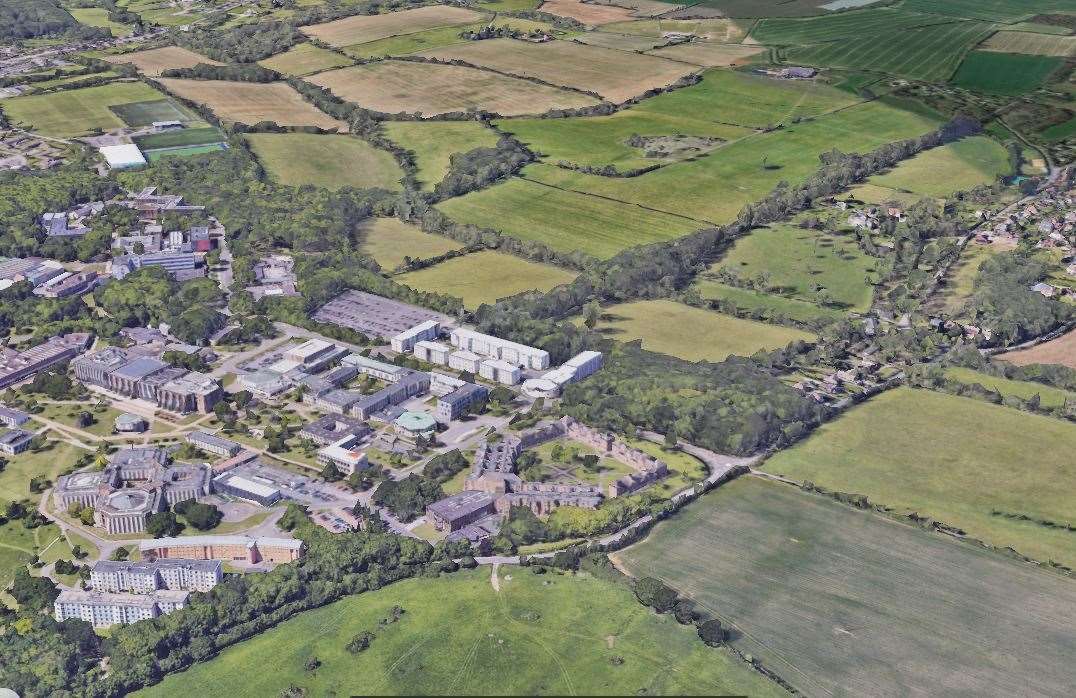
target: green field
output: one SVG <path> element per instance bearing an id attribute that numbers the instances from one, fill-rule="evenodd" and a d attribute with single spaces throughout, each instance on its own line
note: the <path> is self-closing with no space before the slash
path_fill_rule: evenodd
<path id="1" fill-rule="evenodd" d="M 393 36 L 341 48 L 346 54 L 358 58 L 368 58 L 384 56 L 399 56 L 463 43 L 467 41 L 460 37 L 461 31 L 481 29 L 482 24 L 467 26 L 449 26 Z"/>
<path id="2" fill-rule="evenodd" d="M 677 625 L 671 615 L 658 616 L 637 603 L 627 586 L 590 577 L 548 574 L 539 576 L 519 567 L 501 567 L 500 593 L 491 588 L 489 567 L 448 577 L 407 580 L 378 591 L 354 596 L 296 617 L 140 694 L 149 697 L 187 696 L 200 692 L 240 697 L 274 696 L 292 683 L 304 687 L 309 695 L 549 695 L 689 694 L 779 696 L 781 690 L 724 651 L 706 647 L 691 628 Z M 377 634 L 367 651 L 353 656 L 343 648 L 350 638 L 366 629 Z M 380 628 L 377 621 L 388 616 L 394 604 L 406 611 L 399 621 Z M 322 663 L 315 672 L 306 672 L 303 665 L 313 655 Z"/>
<path id="3" fill-rule="evenodd" d="M 799 322 L 812 323 L 834 321 L 845 317 L 845 313 L 837 309 L 820 306 L 814 303 L 757 291 L 727 285 L 702 275 L 693 286 L 703 298 L 713 300 L 719 299 L 734 303 L 737 308 L 761 313 L 762 319 L 770 319 L 777 316 L 782 316 Z"/>
<path id="4" fill-rule="evenodd" d="M 375 148 L 357 137 L 343 135 L 289 134 L 249 134 L 245 137 L 254 153 L 273 179 L 283 184 L 297 186 L 308 184 L 333 190 L 345 187 L 399 189 L 403 173 L 390 153 Z"/>
<path id="5" fill-rule="evenodd" d="M 724 269 L 735 273 L 742 279 L 766 278 L 766 287 L 810 303 L 820 301 L 823 294 L 828 296 L 833 306 L 863 311 L 870 305 L 874 288 L 864 280 L 869 274 L 880 278 L 885 262 L 862 253 L 852 235 L 805 229 L 789 224 L 778 224 L 768 227 L 755 229 L 735 242 L 732 248 L 712 269 Z"/>
<path id="6" fill-rule="evenodd" d="M 106 28 L 110 30 L 113 36 L 125 36 L 131 33 L 132 26 L 114 22 L 108 18 L 108 9 L 95 7 L 87 7 L 85 8 L 73 8 L 68 10 L 73 17 L 80 23 L 88 26 Z"/>
<path id="7" fill-rule="evenodd" d="M 873 501 L 903 510 L 911 510 L 965 530 L 968 535 L 998 547 L 1011 547 L 1030 557 L 1076 566 L 1076 534 L 992 514 L 995 510 L 1071 524 L 1076 506 L 1076 477 L 1071 456 L 1076 446 L 1076 425 L 971 399 L 926 391 L 901 388 L 880 395 L 819 429 L 810 439 L 774 456 L 763 466 L 766 471 L 842 491 L 865 494 Z"/>
<path id="8" fill-rule="evenodd" d="M 155 122 L 174 120 L 188 120 L 189 116 L 170 99 L 156 99 L 112 106 L 108 108 L 114 113 L 126 124 L 133 127 L 148 126 Z"/>
<path id="9" fill-rule="evenodd" d="M 1066 695 L 1076 680 L 1076 665 L 1067 659 L 1076 651 L 1076 587 L 1070 579 L 1012 561 L 1000 555 L 910 527 L 787 486 L 745 476 L 709 494 L 656 527 L 647 540 L 616 554 L 632 574 L 658 576 L 733 627 L 733 647 L 752 655 L 808 696 Z"/>
<path id="10" fill-rule="evenodd" d="M 25 528 L 20 520 L 0 524 L 0 594 L 6 589 L 18 568 L 26 565 L 45 547 L 59 535 L 59 529 L 51 524 L 30 529 Z M 4 600 L 0 597 L 0 607 Z"/>
<path id="11" fill-rule="evenodd" d="M 751 38 L 759 43 L 769 45 L 809 45 L 851 38 L 859 38 L 869 35 L 953 22 L 954 18 L 916 12 L 910 12 L 898 7 L 889 6 L 850 11 L 807 18 L 763 18 L 751 30 Z"/>
<path id="12" fill-rule="evenodd" d="M 988 389 L 997 391 L 1004 397 L 1015 397 L 1026 400 L 1037 394 L 1040 398 L 1042 407 L 1052 408 L 1065 406 L 1067 400 L 1070 404 L 1076 404 L 1076 393 L 1056 388 L 1031 381 L 1012 380 L 961 367 L 950 367 L 945 370 L 946 377 L 966 384 L 978 384 Z"/>
<path id="13" fill-rule="evenodd" d="M 373 257 L 384 270 L 391 271 L 404 262 L 404 258 L 425 259 L 439 256 L 454 250 L 461 249 L 462 245 L 449 238 L 424 232 L 418 227 L 395 218 L 372 218 L 359 225 L 364 240 L 358 250 Z"/>
<path id="14" fill-rule="evenodd" d="M 391 140 L 415 154 L 419 180 L 425 189 L 431 189 L 442 180 L 448 172 L 451 154 L 466 152 L 481 147 L 494 147 L 498 141 L 498 135 L 478 122 L 420 121 L 385 122 L 385 133 Z"/>
<path id="15" fill-rule="evenodd" d="M 994 31 L 991 25 L 978 22 L 955 22 L 908 30 L 893 30 L 866 36 L 857 36 L 838 41 L 791 49 L 784 52 L 786 63 L 865 70 L 927 81 L 945 80 L 951 76 L 965 53 Z"/>
<path id="16" fill-rule="evenodd" d="M 164 99 L 161 94 L 141 82 L 114 82 L 105 85 L 9 99 L 4 100 L 3 109 L 8 119 L 15 123 L 19 123 L 45 135 L 56 137 L 68 137 L 86 134 L 95 129 L 109 129 L 122 127 L 126 125 L 110 107 Z"/>
<path id="17" fill-rule="evenodd" d="M 1064 59 L 1059 57 L 1001 53 L 990 51 L 972 51 L 967 56 L 952 79 L 952 83 L 965 89 L 993 94 L 1010 95 L 1018 95 L 1042 86 L 1052 74 L 1064 65 Z"/>
<path id="18" fill-rule="evenodd" d="M 795 340 L 813 341 L 813 335 L 793 329 L 746 320 L 666 300 L 651 300 L 614 305 L 605 308 L 596 329 L 609 338 L 624 342 L 642 339 L 642 347 L 649 351 L 671 355 L 690 361 L 720 362 L 732 355 L 749 356 L 761 350 L 767 351 L 783 347 Z"/>
<path id="19" fill-rule="evenodd" d="M 66 468 L 73 464 L 85 451 L 67 443 L 50 441 L 47 447 L 39 452 L 26 451 L 14 456 L 5 456 L 9 462 L 0 474 L 0 502 L 31 498 L 36 502 L 40 496 L 30 494 L 29 487 L 30 479 L 37 476 L 44 476 L 53 481 Z"/>
<path id="20" fill-rule="evenodd" d="M 996 253 L 992 247 L 970 242 L 957 262 L 951 266 L 938 295 L 938 300 L 941 304 L 940 311 L 953 315 L 961 312 L 965 303 L 974 291 L 974 282 L 978 276 L 980 264 Z"/>
<path id="21" fill-rule="evenodd" d="M 889 172 L 872 177 L 867 181 L 871 184 L 928 197 L 945 197 L 957 191 L 967 191 L 979 185 L 992 185 L 999 177 L 1010 173 L 1007 150 L 995 141 L 985 136 L 975 136 L 929 150 L 901 163 Z"/>
<path id="22" fill-rule="evenodd" d="M 221 142 L 225 140 L 225 135 L 216 127 L 204 127 L 202 128 L 192 128 L 141 136 L 136 136 L 133 140 L 143 150 L 158 148 L 166 148 L 182 146 L 201 145 Z"/>
<path id="23" fill-rule="evenodd" d="M 446 294 L 463 299 L 466 308 L 474 309 L 484 303 L 492 303 L 500 298 L 531 290 L 547 291 L 554 287 L 570 282 L 576 276 L 572 272 L 548 265 L 532 262 L 496 251 L 483 251 L 451 259 L 421 270 L 407 273 L 395 278 L 398 282 L 416 289 Z"/>
<path id="24" fill-rule="evenodd" d="M 301 76 L 349 65 L 353 63 L 349 58 L 333 51 L 327 50 L 310 43 L 301 43 L 284 52 L 258 62 L 262 66 L 286 75 Z"/>
<path id="25" fill-rule="evenodd" d="M 165 157 L 185 157 L 219 152 L 227 148 L 223 143 L 215 143 L 209 144 L 177 147 L 143 151 L 148 162 L 153 163 Z"/>
<path id="26" fill-rule="evenodd" d="M 514 178 L 494 186 L 440 203 L 437 207 L 456 221 L 494 229 L 516 238 L 537 241 L 564 252 L 578 251 L 601 258 L 607 258 L 626 248 L 675 238 L 703 227 L 699 222 L 602 198 L 560 189 L 521 179 Z"/>
<path id="27" fill-rule="evenodd" d="M 1028 18 L 1036 14 L 1054 11 L 1076 11 L 1076 4 L 1071 0 L 1034 0 L 1033 4 L 1025 0 L 905 0 L 903 6 L 907 9 L 969 19 L 1003 22 Z"/>

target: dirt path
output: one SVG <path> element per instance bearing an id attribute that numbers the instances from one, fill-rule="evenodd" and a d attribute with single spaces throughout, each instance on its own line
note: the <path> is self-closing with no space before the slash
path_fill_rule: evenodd
<path id="1" fill-rule="evenodd" d="M 495 562 L 492 566 L 491 579 L 491 585 L 496 592 L 500 593 L 500 581 L 498 576 L 498 572 L 500 564 Z"/>

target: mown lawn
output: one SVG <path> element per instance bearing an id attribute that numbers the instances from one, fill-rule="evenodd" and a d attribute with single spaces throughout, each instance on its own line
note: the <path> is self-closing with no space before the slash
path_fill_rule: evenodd
<path id="1" fill-rule="evenodd" d="M 398 282 L 416 289 L 441 293 L 461 298 L 466 307 L 473 309 L 485 303 L 492 303 L 501 298 L 532 290 L 546 291 L 556 286 L 570 282 L 575 277 L 574 273 L 554 266 L 536 263 L 495 251 L 483 251 L 447 260 L 431 267 L 404 274 L 395 278 Z"/>
<path id="2" fill-rule="evenodd" d="M 19 97 L 5 100 L 3 106 L 6 117 L 12 122 L 49 136 L 64 137 L 83 135 L 96 128 L 107 129 L 122 127 L 126 125 L 109 107 L 147 101 L 164 100 L 164 96 L 141 82 L 115 82 L 104 85 L 63 91 L 48 94 Z"/>

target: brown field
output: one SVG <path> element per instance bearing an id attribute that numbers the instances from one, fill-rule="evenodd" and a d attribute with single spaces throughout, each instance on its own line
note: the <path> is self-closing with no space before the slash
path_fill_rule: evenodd
<path id="1" fill-rule="evenodd" d="M 703 40 L 725 43 L 740 43 L 744 38 L 746 33 L 743 27 L 732 20 L 726 19 L 674 19 L 663 18 L 659 19 L 640 20 L 603 26 L 603 31 L 659 37 L 663 37 L 666 32 L 689 33 Z"/>
<path id="2" fill-rule="evenodd" d="M 594 0 L 593 4 L 598 5 L 610 5 L 625 8 L 630 8 L 633 12 L 632 16 L 637 17 L 648 17 L 660 15 L 683 8 L 685 5 L 675 5 L 670 3 L 657 0 Z"/>
<path id="3" fill-rule="evenodd" d="M 1076 370 L 1076 330 L 1073 330 L 1055 339 L 1030 348 L 998 355 L 994 358 L 1022 366 L 1032 364 L 1060 364 Z"/>
<path id="4" fill-rule="evenodd" d="M 456 59 L 517 75 L 536 78 L 552 83 L 596 92 L 611 102 L 621 102 L 655 87 L 665 86 L 696 70 L 693 66 L 657 57 L 629 53 L 564 41 L 537 44 L 509 39 L 495 39 L 430 50 L 423 54 L 445 59 Z"/>
<path id="5" fill-rule="evenodd" d="M 171 92 L 179 96 L 205 105 L 221 120 L 251 125 L 261 121 L 272 121 L 282 126 L 309 126 L 346 131 L 346 123 L 330 117 L 302 99 L 298 92 L 284 82 L 266 83 L 248 83 L 225 81 L 205 81 L 178 79 L 160 79 L 161 83 Z"/>
<path id="6" fill-rule="evenodd" d="M 301 27 L 301 31 L 336 47 L 352 46 L 393 36 L 413 33 L 439 27 L 472 24 L 486 19 L 487 15 L 465 9 L 447 6 L 435 5 L 415 9 L 370 16 L 354 16 L 321 24 Z"/>
<path id="7" fill-rule="evenodd" d="M 328 88 L 337 96 L 370 109 L 387 113 L 420 112 L 425 115 L 480 109 L 508 116 L 542 113 L 555 108 L 572 108 L 593 105 L 597 101 L 588 96 L 467 67 L 386 60 L 322 73 L 307 79 L 312 83 Z"/>
<path id="8" fill-rule="evenodd" d="M 555 15 L 572 18 L 586 25 L 595 26 L 628 20 L 634 16 L 633 10 L 615 6 L 591 4 L 585 4 L 577 0 L 548 0 L 540 6 L 539 10 Z"/>
<path id="9" fill-rule="evenodd" d="M 112 56 L 103 56 L 104 61 L 119 64 L 131 63 L 142 73 L 151 76 L 157 77 L 165 70 L 175 68 L 187 68 L 192 67 L 200 63 L 218 65 L 223 65 L 214 60 L 178 46 L 171 46 L 162 48 L 153 49 Z"/>
<path id="10" fill-rule="evenodd" d="M 600 31 L 589 31 L 572 38 L 576 41 L 588 45 L 624 51 L 646 51 L 668 43 L 665 39 L 658 37 L 651 37 L 628 34 L 623 34 Z"/>
<path id="11" fill-rule="evenodd" d="M 703 67 L 715 67 L 735 65 L 740 65 L 749 62 L 750 58 L 764 52 L 765 48 L 761 46 L 748 46 L 733 44 L 720 44 L 712 43 L 693 42 L 685 44 L 656 49 L 648 52 L 648 54 L 685 62 Z"/>

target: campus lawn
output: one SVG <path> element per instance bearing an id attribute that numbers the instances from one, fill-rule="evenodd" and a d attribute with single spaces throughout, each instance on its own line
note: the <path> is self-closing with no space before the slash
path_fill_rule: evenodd
<path id="1" fill-rule="evenodd" d="M 12 122 L 21 124 L 45 135 L 56 137 L 67 137 L 85 134 L 95 129 L 109 129 L 127 126 L 109 107 L 147 101 L 162 100 L 164 96 L 141 82 L 113 82 L 105 85 L 62 91 L 48 94 L 19 97 L 4 100 L 4 115 Z"/>
<path id="2" fill-rule="evenodd" d="M 325 135 L 294 133 L 279 134 L 248 134 L 246 138 L 255 154 L 273 179 L 283 184 L 295 186 L 308 184 L 333 190 L 343 187 L 399 189 L 402 172 L 390 153 L 375 148 L 359 138 L 345 135 Z"/>
<path id="3" fill-rule="evenodd" d="M 798 330 L 746 320 L 666 300 L 651 300 L 614 305 L 605 308 L 596 329 L 608 337 L 623 342 L 641 339 L 643 348 L 650 351 L 671 355 L 690 361 L 722 361 L 730 355 L 749 356 L 760 350 L 771 350 L 782 347 L 795 340 L 812 341 L 815 336 Z"/>
<path id="4" fill-rule="evenodd" d="M 956 86 L 975 91 L 1004 95 L 1019 95 L 1042 86 L 1050 76 L 1066 63 L 1063 58 L 1051 56 L 1039 56 L 1003 53 L 988 51 L 972 51 L 966 57 L 951 80 Z"/>
<path id="5" fill-rule="evenodd" d="M 30 529 L 25 528 L 21 520 L 16 520 L 0 525 L 0 590 L 4 590 L 11 581 L 17 569 L 26 565 L 59 535 L 58 527 L 51 524 Z"/>
<path id="6" fill-rule="evenodd" d="M 979 384 L 990 390 L 995 390 L 1005 397 L 1014 397 L 1026 400 L 1031 398 L 1036 394 L 1040 396 L 1040 405 L 1047 408 L 1060 407 L 1065 405 L 1067 400 L 1072 404 L 1076 404 L 1076 393 L 1056 388 L 1031 381 L 1012 380 L 961 367 L 951 367 L 945 370 L 946 377 L 967 384 Z"/>
<path id="7" fill-rule="evenodd" d="M 727 483 L 658 525 L 644 541 L 613 555 L 635 576 L 654 575 L 695 600 L 701 609 L 715 615 L 732 630 L 732 646 L 754 656 L 806 695 L 852 696 L 941 695 L 1062 695 L 1076 682 L 1076 665 L 1067 660 L 1076 650 L 1076 589 L 1071 579 L 1011 560 L 1000 554 L 934 534 L 783 485 L 748 476 Z"/>
<path id="8" fill-rule="evenodd" d="M 1036 560 L 1053 560 L 1071 566 L 1076 564 L 1076 541 L 1071 532 L 996 515 L 994 511 L 1071 524 L 1076 506 L 1076 472 L 1071 468 L 1076 441 L 1076 424 L 971 399 L 928 391 L 900 388 L 877 396 L 817 430 L 809 439 L 775 455 L 763 465 L 765 471 L 817 484 L 829 489 L 868 495 L 872 502 L 924 515 L 963 529 L 969 536 L 998 547 L 1010 547 Z"/>
<path id="9" fill-rule="evenodd" d="M 415 259 L 426 259 L 439 256 L 454 250 L 462 249 L 462 245 L 449 238 L 424 232 L 418 226 L 392 218 L 372 218 L 362 223 L 359 228 L 364 238 L 358 250 L 373 257 L 384 270 L 391 271 L 403 263 L 406 256 Z"/>
<path id="10" fill-rule="evenodd" d="M 473 309 L 485 303 L 493 303 L 500 298 L 531 290 L 547 291 L 557 286 L 570 282 L 576 274 L 553 266 L 536 263 L 496 251 L 484 251 L 450 259 L 433 266 L 396 277 L 396 281 L 416 289 L 440 293 L 461 298 L 466 306 Z"/>
<path id="11" fill-rule="evenodd" d="M 691 627 L 679 626 L 669 614 L 659 616 L 637 603 L 628 586 L 591 577 L 554 574 L 537 575 L 518 567 L 501 567 L 499 593 L 491 588 L 489 567 L 434 579 L 409 579 L 374 592 L 349 597 L 321 609 L 306 612 L 138 694 L 145 696 L 183 696 L 203 692 L 241 697 L 275 695 L 291 684 L 301 685 L 309 695 L 407 694 L 411 695 L 574 694 L 690 694 L 776 696 L 780 690 L 724 650 L 704 646 Z M 368 650 L 353 656 L 343 648 L 350 638 L 367 629 L 376 634 Z M 405 610 L 399 621 L 378 626 L 396 604 Z M 315 672 L 305 671 L 305 663 L 314 655 L 322 663 Z M 238 669 L 250 666 L 261 667 L 255 673 Z"/>
<path id="12" fill-rule="evenodd" d="M 844 317 L 845 313 L 836 309 L 822 306 L 809 302 L 727 285 L 703 275 L 695 282 L 694 287 L 704 299 L 721 300 L 733 303 L 739 308 L 761 313 L 761 318 L 767 320 L 777 316 L 782 316 L 801 322 L 811 323 L 833 321 Z"/>
<path id="13" fill-rule="evenodd" d="M 975 136 L 929 150 L 901 163 L 890 171 L 870 178 L 867 183 L 903 192 L 909 192 L 926 197 L 945 197 L 955 192 L 969 190 L 979 185 L 989 185 L 1010 171 L 1007 151 L 995 141 L 985 136 Z"/>
<path id="14" fill-rule="evenodd" d="M 33 477 L 42 476 L 54 481 L 63 470 L 73 464 L 86 451 L 65 442 L 49 441 L 43 450 L 38 452 L 28 451 L 12 456 L 4 456 L 8 461 L 7 465 L 0 473 L 0 502 L 30 498 L 36 503 L 40 498 L 40 494 L 31 494 L 28 485 Z"/>
<path id="15" fill-rule="evenodd" d="M 385 133 L 392 141 L 414 153 L 418 170 L 417 176 L 424 189 L 431 189 L 443 180 L 449 169 L 451 155 L 458 153 L 465 153 L 479 147 L 487 148 L 496 146 L 498 139 L 497 133 L 477 122 L 422 121 L 384 122 Z"/>
<path id="16" fill-rule="evenodd" d="M 39 416 L 54 421 L 71 428 L 90 433 L 96 436 L 105 436 L 113 434 L 115 418 L 123 412 L 110 406 L 98 407 L 90 402 L 85 405 L 57 404 L 43 404 L 44 409 Z M 92 415 L 94 422 L 86 427 L 77 427 L 78 415 L 83 411 L 88 412 Z"/>

